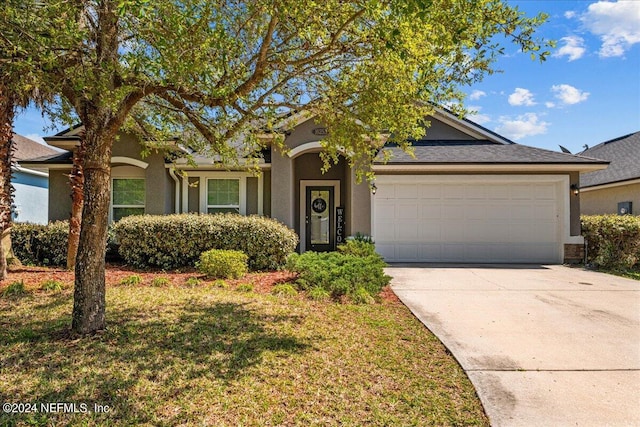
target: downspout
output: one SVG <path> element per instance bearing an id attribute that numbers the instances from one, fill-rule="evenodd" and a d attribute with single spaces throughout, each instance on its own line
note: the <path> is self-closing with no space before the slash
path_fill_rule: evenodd
<path id="1" fill-rule="evenodd" d="M 171 177 L 174 181 L 175 182 L 174 201 L 174 213 L 179 214 L 177 213 L 181 213 L 180 210 L 180 199 L 179 195 L 180 191 L 180 185 L 179 178 L 176 176 L 175 171 L 173 167 L 169 167 L 169 173 Z"/>

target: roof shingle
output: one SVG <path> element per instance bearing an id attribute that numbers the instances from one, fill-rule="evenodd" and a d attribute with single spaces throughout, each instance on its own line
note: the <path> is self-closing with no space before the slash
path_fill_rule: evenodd
<path id="1" fill-rule="evenodd" d="M 591 157 L 611 161 L 607 169 L 581 174 L 581 187 L 588 187 L 636 179 L 640 179 L 640 132 L 637 132 L 599 144 L 580 153 L 580 155 L 585 155 Z"/>

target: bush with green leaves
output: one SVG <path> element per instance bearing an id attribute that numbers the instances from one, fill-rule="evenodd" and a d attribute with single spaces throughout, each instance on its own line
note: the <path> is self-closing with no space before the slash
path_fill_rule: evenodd
<path id="1" fill-rule="evenodd" d="M 582 232 L 587 244 L 587 262 L 595 264 L 599 268 L 622 270 L 640 267 L 640 216 L 624 215 L 596 215 L 594 216 L 581 216 Z"/>
<path id="2" fill-rule="evenodd" d="M 295 248 L 298 242 L 298 238 L 295 232 L 276 220 L 255 216 L 243 216 L 236 214 L 199 215 L 195 214 L 175 214 L 177 215 L 155 216 L 148 215 L 125 217 L 115 225 L 115 231 L 119 245 L 119 252 L 125 262 L 137 268 L 159 267 L 165 269 L 175 269 L 181 267 L 194 265 L 201 253 L 211 249 L 237 250 L 246 253 L 250 270 L 267 270 L 278 269 L 284 265 L 287 257 Z"/>
<path id="3" fill-rule="evenodd" d="M 15 255 L 22 263 L 36 265 L 48 265 L 61 266 L 66 265 L 68 243 L 69 225 L 67 221 L 56 221 L 46 225 L 25 223 L 16 223 L 12 225 L 11 232 L 12 247 Z"/>
<path id="4" fill-rule="evenodd" d="M 248 271 L 248 256 L 241 251 L 231 250 L 212 249 L 202 253 L 196 265 L 197 269 L 208 277 L 213 278 L 236 279 L 245 275 Z"/>
<path id="5" fill-rule="evenodd" d="M 61 266 L 66 266 L 67 260 L 69 225 L 69 221 L 55 221 L 46 225 L 26 223 L 13 223 L 11 230 L 11 238 L 13 251 L 16 257 L 24 264 L 30 265 Z M 108 231 L 107 248 L 106 258 L 112 260 L 117 258 L 117 248 L 115 242 L 115 235 L 111 226 Z"/>
<path id="6" fill-rule="evenodd" d="M 298 274 L 297 284 L 301 288 L 318 294 L 318 289 L 325 289 L 335 300 L 345 295 L 355 302 L 368 302 L 363 296 L 363 292 L 372 297 L 377 296 L 383 287 L 389 283 L 390 279 L 384 272 L 385 263 L 379 255 L 374 253 L 364 256 L 348 253 L 353 249 L 349 249 L 338 252 L 329 252 L 325 253 L 307 252 L 301 255 L 293 254 L 288 258 L 287 269 Z M 355 246 L 351 246 L 356 253 Z"/>

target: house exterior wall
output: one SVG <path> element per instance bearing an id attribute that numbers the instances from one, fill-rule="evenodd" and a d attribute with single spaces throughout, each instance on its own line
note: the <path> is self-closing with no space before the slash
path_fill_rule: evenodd
<path id="1" fill-rule="evenodd" d="M 277 149 L 273 149 L 272 158 L 271 177 L 270 181 L 271 187 L 271 216 L 277 219 L 289 227 L 294 229 L 294 197 L 295 189 L 294 185 L 295 181 L 294 176 L 294 160 L 282 153 Z"/>
<path id="2" fill-rule="evenodd" d="M 69 185 L 69 175 L 72 169 L 54 169 L 49 171 L 49 179 L 48 216 L 49 221 L 68 220 L 71 212 L 71 189 Z"/>
<path id="3" fill-rule="evenodd" d="M 595 190 L 584 189 L 580 192 L 581 202 L 582 214 L 588 215 L 607 214 L 617 214 L 617 203 L 631 201 L 632 203 L 632 215 L 640 215 L 640 183 L 635 184 L 623 185 Z"/>
<path id="4" fill-rule="evenodd" d="M 46 224 L 48 220 L 48 178 L 45 176 L 41 176 L 22 171 L 14 171 L 12 175 L 12 184 L 15 190 L 13 202 L 15 208 L 14 210 L 13 221 L 18 222 L 26 222 L 42 224 Z"/>
<path id="5" fill-rule="evenodd" d="M 247 177 L 246 180 L 246 211 L 247 215 L 253 215 L 258 214 L 258 177 Z"/>
<path id="6" fill-rule="evenodd" d="M 430 127 L 426 128 L 426 134 L 425 138 L 432 140 L 474 140 L 475 138 L 440 121 L 432 117 L 429 118 L 430 123 Z"/>
<path id="7" fill-rule="evenodd" d="M 347 191 L 347 200 L 345 205 L 346 209 L 346 229 L 347 235 L 353 235 L 358 232 L 367 235 L 371 235 L 371 194 L 368 182 L 357 183 L 355 171 L 347 170 L 348 178 L 348 185 L 345 186 Z"/>
<path id="8" fill-rule="evenodd" d="M 268 217 L 272 216 L 271 215 L 271 170 L 267 170 L 263 172 L 263 214 Z"/>

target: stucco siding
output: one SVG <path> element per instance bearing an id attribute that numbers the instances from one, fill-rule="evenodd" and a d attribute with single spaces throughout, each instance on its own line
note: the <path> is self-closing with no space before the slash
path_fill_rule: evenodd
<path id="1" fill-rule="evenodd" d="M 297 126 L 286 139 L 285 143 L 287 147 L 294 148 L 307 143 L 320 141 L 326 137 L 322 135 L 317 135 L 313 133 L 314 129 L 325 128 L 325 125 L 321 123 L 316 123 L 315 119 L 312 118 Z"/>
<path id="2" fill-rule="evenodd" d="M 254 177 L 246 177 L 246 215 L 258 214 L 258 178 Z"/>
<path id="3" fill-rule="evenodd" d="M 640 184 L 630 184 L 596 190 L 581 191 L 581 204 L 582 214 L 588 215 L 605 214 L 617 214 L 617 203 L 630 201 L 633 203 L 632 210 L 632 214 L 636 215 L 640 215 Z"/>
<path id="4" fill-rule="evenodd" d="M 194 177 L 189 177 L 188 180 L 189 185 L 188 190 L 188 204 L 187 211 L 190 213 L 198 213 L 200 209 L 199 206 L 200 202 L 199 197 L 200 190 L 199 189 L 200 182 L 200 178 Z"/>
<path id="5" fill-rule="evenodd" d="M 421 139 L 428 140 L 473 140 L 474 138 L 469 135 L 446 124 L 432 117 L 428 117 L 431 126 L 426 129 L 426 135 Z"/>
<path id="6" fill-rule="evenodd" d="M 152 154 L 143 160 L 149 164 L 145 170 L 146 188 L 146 204 L 145 213 L 150 214 L 159 215 L 172 213 L 172 191 L 175 184 L 171 179 L 165 166 L 164 157 L 159 154 Z"/>
<path id="7" fill-rule="evenodd" d="M 263 215 L 270 217 L 271 215 L 271 172 L 266 170 L 263 174 Z"/>
<path id="8" fill-rule="evenodd" d="M 69 180 L 70 169 L 66 170 L 49 170 L 49 186 L 48 209 L 49 213 L 48 217 L 49 221 L 64 220 L 68 220 L 71 212 L 71 202 Z"/>

